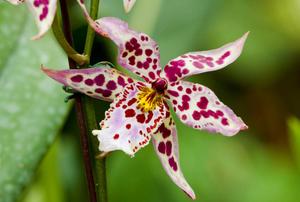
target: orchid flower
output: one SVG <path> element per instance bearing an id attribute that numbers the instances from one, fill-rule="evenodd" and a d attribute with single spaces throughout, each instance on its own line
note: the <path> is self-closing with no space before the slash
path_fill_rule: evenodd
<path id="1" fill-rule="evenodd" d="M 26 3 L 33 15 L 36 23 L 39 29 L 38 34 L 32 37 L 33 40 L 41 38 L 49 29 L 51 27 L 56 11 L 56 6 L 57 0 L 6 0 L 15 5 L 18 5 L 24 2 L 26 2 Z"/>
<path id="2" fill-rule="evenodd" d="M 109 67 L 57 71 L 46 68 L 42 69 L 47 75 L 66 86 L 95 98 L 112 102 L 109 108 L 100 124 L 101 130 L 93 130 L 92 132 L 99 140 L 99 150 L 105 152 L 120 150 L 131 156 L 149 143 L 151 138 L 156 152 L 165 170 L 175 184 L 181 188 L 190 198 L 195 199 L 195 195 L 192 189 L 185 179 L 180 168 L 176 127 L 170 112 L 170 105 L 183 123 L 196 129 L 206 130 L 210 132 L 218 132 L 226 136 L 231 136 L 247 128 L 246 124 L 229 108 L 220 101 L 210 89 L 202 85 L 181 80 L 187 76 L 220 69 L 235 61 L 240 55 L 248 33 L 235 41 L 213 50 L 187 53 L 169 61 L 163 70 L 161 69 L 159 49 L 155 41 L 145 34 L 130 29 L 127 24 L 119 19 L 111 17 L 105 17 L 95 21 L 90 18 L 83 4 L 81 4 L 87 19 L 96 32 L 111 39 L 118 47 L 118 61 L 121 66 L 133 72 L 145 81 L 140 81 L 129 77 L 118 71 Z"/>
<path id="3" fill-rule="evenodd" d="M 9 2 L 14 5 L 18 5 L 22 3 L 27 2 L 26 3 L 33 15 L 39 30 L 37 35 L 33 36 L 32 39 L 35 40 L 41 38 L 50 28 L 52 24 L 56 11 L 57 4 L 57 0 L 6 0 Z M 123 0 L 124 8 L 127 13 L 131 10 L 136 1 L 137 0 Z"/>

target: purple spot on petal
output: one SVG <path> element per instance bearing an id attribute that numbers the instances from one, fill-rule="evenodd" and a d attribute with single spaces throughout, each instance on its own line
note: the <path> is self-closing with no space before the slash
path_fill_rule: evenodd
<path id="1" fill-rule="evenodd" d="M 108 97 L 111 96 L 112 92 L 113 91 L 107 90 L 103 90 L 102 96 L 103 95 L 104 97 Z"/>
<path id="2" fill-rule="evenodd" d="M 107 83 L 106 87 L 110 90 L 115 90 L 117 87 L 116 83 L 114 82 L 116 81 L 111 80 Z"/>
<path id="3" fill-rule="evenodd" d="M 165 148 L 166 150 L 165 146 L 165 143 L 164 142 L 160 142 L 158 146 L 158 151 L 163 154 L 165 153 Z"/>
<path id="4" fill-rule="evenodd" d="M 223 118 L 221 122 L 224 126 L 225 126 L 229 125 L 228 120 L 229 119 Z"/>
<path id="5" fill-rule="evenodd" d="M 223 116 L 224 114 L 222 111 L 218 110 L 217 109 L 216 114 L 219 116 Z"/>
<path id="6" fill-rule="evenodd" d="M 35 7 L 39 7 L 41 3 L 40 0 L 35 0 L 33 3 L 33 4 Z"/>
<path id="7" fill-rule="evenodd" d="M 176 170 L 177 172 L 178 166 L 177 168 L 177 163 L 175 162 L 174 157 L 170 157 L 172 158 L 168 158 L 170 159 L 168 160 L 169 164 L 175 172 Z"/>
<path id="8" fill-rule="evenodd" d="M 103 74 L 99 74 L 101 75 L 96 76 L 94 80 L 96 84 L 96 85 L 101 86 L 104 84 L 105 78 Z"/>
<path id="9" fill-rule="evenodd" d="M 154 80 L 155 78 L 155 74 L 153 72 L 149 72 L 148 74 L 150 78 Z"/>
<path id="10" fill-rule="evenodd" d="M 197 102 L 197 106 L 201 109 L 206 109 L 208 104 L 208 99 L 205 97 L 201 97 L 199 102 Z"/>
<path id="11" fill-rule="evenodd" d="M 133 45 L 137 44 L 137 39 L 136 38 L 132 38 L 130 41 Z"/>
<path id="12" fill-rule="evenodd" d="M 72 77 L 71 76 L 71 81 L 78 83 L 82 81 L 83 80 L 83 76 L 81 75 L 76 75 Z"/>
<path id="13" fill-rule="evenodd" d="M 103 90 L 100 88 L 98 88 L 96 89 L 95 90 L 96 93 L 101 93 L 102 95 Z"/>
<path id="14" fill-rule="evenodd" d="M 145 53 L 147 56 L 151 56 L 153 52 L 151 49 L 147 49 L 146 48 Z"/>
<path id="15" fill-rule="evenodd" d="M 131 65 L 135 65 L 135 56 L 132 56 L 128 58 L 130 66 Z"/>
<path id="16" fill-rule="evenodd" d="M 149 63 L 146 61 L 147 62 L 144 62 L 143 66 L 146 70 L 147 69 L 149 68 Z"/>
<path id="17" fill-rule="evenodd" d="M 201 110 L 200 113 L 204 118 L 209 118 L 209 116 L 210 116 L 208 112 L 204 110 Z"/>
<path id="18" fill-rule="evenodd" d="M 200 120 L 201 116 L 200 112 L 196 111 L 194 111 L 192 115 L 193 119 L 196 120 Z"/>
<path id="19" fill-rule="evenodd" d="M 131 78 L 128 78 L 128 83 L 133 83 L 135 81 Z"/>
<path id="20" fill-rule="evenodd" d="M 179 95 L 179 93 L 175 91 L 171 90 L 166 91 L 171 95 L 175 97 L 178 97 Z"/>
<path id="21" fill-rule="evenodd" d="M 91 86 L 95 83 L 94 82 L 92 79 L 86 79 L 85 82 L 86 85 Z"/>
<path id="22" fill-rule="evenodd" d="M 166 144 L 166 153 L 169 157 L 171 155 L 172 149 L 172 143 L 169 141 L 167 141 Z"/>
<path id="23" fill-rule="evenodd" d="M 188 74 L 189 72 L 189 70 L 187 69 L 183 69 L 182 73 L 184 74 Z"/>
<path id="24" fill-rule="evenodd" d="M 164 139 L 170 136 L 171 134 L 171 130 L 169 130 L 169 129 L 165 127 L 165 124 L 161 124 L 161 126 L 156 130 L 159 131 L 161 133 Z"/>
<path id="25" fill-rule="evenodd" d="M 148 57 L 147 59 L 146 57 L 146 61 L 149 63 L 153 62 L 152 61 L 152 58 Z"/>
<path id="26" fill-rule="evenodd" d="M 124 78 L 121 76 L 119 76 L 118 79 L 118 84 L 124 87 L 126 84 Z"/>
<path id="27" fill-rule="evenodd" d="M 196 68 L 203 68 L 204 67 L 202 63 L 197 61 L 196 61 L 192 63 Z"/>
<path id="28" fill-rule="evenodd" d="M 143 50 L 142 49 L 138 49 L 135 51 L 135 55 L 138 56 L 142 55 L 143 54 Z"/>
<path id="29" fill-rule="evenodd" d="M 178 78 L 181 78 L 182 76 L 182 71 L 181 67 L 185 66 L 185 61 L 183 60 L 176 60 L 178 61 L 173 60 L 173 62 L 172 60 L 168 66 L 167 64 L 165 68 L 164 69 L 164 70 L 168 79 L 172 82 L 172 81 L 176 81 L 178 76 Z"/>
<path id="30" fill-rule="evenodd" d="M 47 17 L 48 13 L 48 7 L 45 6 L 44 8 L 43 6 L 42 13 L 39 17 L 39 18 L 41 21 L 45 19 Z"/>

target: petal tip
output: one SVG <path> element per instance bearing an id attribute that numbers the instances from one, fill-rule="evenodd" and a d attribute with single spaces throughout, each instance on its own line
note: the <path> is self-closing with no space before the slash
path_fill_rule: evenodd
<path id="1" fill-rule="evenodd" d="M 242 37 L 237 40 L 237 43 L 240 48 L 241 49 L 242 49 L 245 43 L 246 39 L 247 39 L 249 34 L 250 34 L 250 31 L 246 32 L 245 35 L 244 33 Z"/>
<path id="2" fill-rule="evenodd" d="M 190 199 L 195 200 L 196 200 L 196 196 L 193 190 L 191 188 L 188 190 L 183 190 L 182 188 L 182 190 Z"/>
<path id="3" fill-rule="evenodd" d="M 196 196 L 194 192 L 191 193 L 187 195 L 193 200 L 196 200 Z"/>
<path id="4" fill-rule="evenodd" d="M 229 130 L 220 130 L 216 131 L 223 135 L 229 137 L 235 136 L 236 135 L 240 132 L 248 129 L 248 127 L 243 121 L 240 117 L 237 117 L 235 120 L 236 125 L 234 126 L 236 127 L 234 127 Z"/>
<path id="5" fill-rule="evenodd" d="M 247 130 L 248 128 L 248 127 L 240 117 L 239 118 L 240 122 L 239 120 L 240 124 L 239 123 L 240 126 L 238 132 L 241 131 Z"/>
<path id="6" fill-rule="evenodd" d="M 31 37 L 31 40 L 34 41 L 40 39 L 44 34 L 45 33 L 41 34 L 40 33 L 36 35 Z"/>
<path id="7" fill-rule="evenodd" d="M 41 63 L 41 67 L 40 67 L 43 72 L 52 78 L 52 75 L 56 74 L 55 73 L 55 71 L 50 69 L 49 69 L 42 64 Z"/>
<path id="8" fill-rule="evenodd" d="M 242 123 L 237 129 L 231 132 L 224 134 L 226 136 L 230 137 L 234 136 L 240 132 L 248 129 L 248 126 L 244 123 Z"/>
<path id="9" fill-rule="evenodd" d="M 136 1 L 137 0 L 125 0 L 123 1 L 124 7 L 124 9 L 126 13 L 129 13 L 133 7 Z"/>
<path id="10" fill-rule="evenodd" d="M 249 128 L 245 123 L 244 125 L 242 125 L 240 129 L 241 131 L 246 130 Z"/>
<path id="11" fill-rule="evenodd" d="M 51 77 L 51 76 L 55 74 L 55 71 L 50 69 L 49 69 L 42 64 L 41 65 L 41 70 L 46 74 Z"/>
<path id="12" fill-rule="evenodd" d="M 242 36 L 246 38 L 247 38 L 250 33 L 250 31 L 248 31 Z"/>
<path id="13" fill-rule="evenodd" d="M 59 71 L 50 69 L 42 65 L 41 66 L 41 70 L 51 78 L 63 84 L 65 84 L 65 75 L 63 71 Z"/>

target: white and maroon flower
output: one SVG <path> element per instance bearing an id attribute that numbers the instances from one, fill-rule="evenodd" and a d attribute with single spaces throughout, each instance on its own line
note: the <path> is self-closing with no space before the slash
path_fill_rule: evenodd
<path id="1" fill-rule="evenodd" d="M 234 114 L 232 110 L 222 103 L 210 89 L 199 84 L 181 80 L 190 75 L 221 69 L 236 60 L 241 53 L 247 34 L 233 42 L 214 50 L 188 53 L 171 60 L 162 71 L 161 69 L 159 49 L 155 41 L 145 34 L 129 29 L 126 23 L 116 18 L 108 17 L 102 18 L 96 21 L 91 20 L 83 4 L 81 5 L 90 24 L 99 34 L 111 39 L 119 47 L 118 60 L 119 64 L 141 77 L 144 81 L 135 80 L 109 67 L 74 70 L 68 70 L 56 71 L 43 68 L 44 72 L 54 79 L 63 84 L 90 96 L 112 102 L 109 109 L 105 114 L 105 118 L 100 124 L 102 130 L 94 130 L 92 134 L 97 135 L 100 143 L 99 150 L 106 152 L 117 150 L 121 150 L 132 156 L 140 149 L 147 145 L 151 138 L 156 152 L 164 168 L 173 181 L 194 200 L 195 195 L 192 189 L 186 181 L 180 169 L 176 128 L 169 110 L 168 104 L 172 107 L 181 121 L 191 127 L 212 132 L 218 132 L 227 136 L 231 136 L 247 128 L 244 122 Z"/>
<path id="2" fill-rule="evenodd" d="M 57 0 L 6 0 L 15 5 L 18 5 L 25 2 L 29 8 L 29 9 L 32 13 L 39 30 L 37 35 L 33 36 L 32 39 L 38 39 L 41 37 L 48 31 L 52 24 L 55 15 L 56 9 Z"/>

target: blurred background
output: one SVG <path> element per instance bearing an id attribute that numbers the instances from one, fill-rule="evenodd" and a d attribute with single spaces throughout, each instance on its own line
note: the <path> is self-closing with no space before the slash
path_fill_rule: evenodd
<path id="1" fill-rule="evenodd" d="M 222 70 L 194 76 L 188 79 L 207 86 L 214 91 L 219 98 L 247 123 L 250 128 L 231 138 L 199 131 L 189 128 L 176 119 L 179 141 L 181 166 L 185 176 L 197 195 L 197 201 L 224 202 L 300 202 L 300 110 L 299 106 L 300 92 L 300 0 L 290 0 L 283 2 L 279 0 L 188 0 L 184 1 L 158 0 L 138 0 L 130 14 L 125 15 L 121 0 L 101 0 L 100 16 L 115 16 L 127 21 L 131 27 L 148 34 L 159 43 L 162 67 L 171 59 L 190 51 L 214 49 L 238 38 L 250 30 L 250 34 L 241 57 L 233 64 Z M 36 146 L 23 158 L 28 159 L 36 150 L 45 155 L 37 169 L 36 166 L 40 160 L 29 161 L 17 171 L 10 170 L 14 164 L 9 162 L 24 151 L 23 146 L 4 146 L 3 142 L 9 140 L 13 144 L 22 140 L 23 130 L 17 133 L 14 140 L 8 133 L 9 131 L 3 117 L 13 113 L 15 108 L 8 110 L 0 100 L 0 131 L 2 138 L 6 135 L 2 142 L 2 154 L 9 152 L 15 154 L 3 156 L 1 163 L 4 169 L 0 175 L 4 188 L 2 194 L 9 193 L 15 197 L 2 196 L 8 201 L 35 202 L 78 202 L 87 201 L 87 192 L 75 113 L 71 104 L 64 104 L 63 100 L 67 95 L 55 82 L 48 79 L 40 73 L 37 65 L 34 69 L 49 86 L 38 90 L 44 94 L 51 87 L 57 95 L 49 95 L 57 105 L 51 107 L 54 111 L 48 110 L 46 103 L 42 108 L 49 116 L 40 119 L 53 124 L 49 130 L 45 128 L 38 131 L 35 136 L 29 135 L 23 140 L 29 143 L 41 133 L 50 133 L 47 142 L 48 151 L 44 148 L 39 148 L 39 141 L 35 142 Z M 107 174 L 109 201 L 114 202 L 139 201 L 144 202 L 191 201 L 182 191 L 173 184 L 163 169 L 150 143 L 132 158 L 119 151 L 112 154 L 107 158 Z M 116 62 L 116 48 L 111 41 L 96 37 L 93 49 L 92 64 L 103 60 L 110 61 L 119 68 Z M 86 25 L 78 6 L 71 0 L 70 6 L 74 40 L 78 51 L 83 50 Z M 42 62 L 46 65 L 67 69 L 65 57 L 59 60 L 46 58 Z M 99 121 L 103 118 L 104 111 L 108 108 L 108 103 L 96 100 L 95 103 Z M 0 83 L 7 87 L 7 75 L 12 75 L 6 68 L 0 68 Z M 10 176 L 17 178 L 18 174 L 23 175 L 27 163 L 30 169 L 22 182 L 15 182 Z M 39 88 L 40 83 L 28 89 L 33 95 L 28 98 L 31 107 L 30 97 L 34 96 L 35 88 Z M 1 66 L 13 66 L 15 60 L 11 59 L 4 64 L 0 62 Z M 28 128 L 40 127 L 39 119 Z M 33 116 L 31 111 L 25 107 L 27 118 Z M 10 24 L 0 24 L 2 29 L 9 29 Z M 6 94 L 7 100 L 11 100 L 13 92 Z M 43 99 L 38 97 L 34 109 Z M 13 47 L 1 45 L 7 50 L 13 50 Z M 57 113 L 56 110 L 62 105 L 66 106 Z M 18 9 L 8 7 L 17 13 Z M 22 63 L 20 71 L 26 67 Z M 47 36 L 45 40 L 50 40 L 51 36 Z"/>

